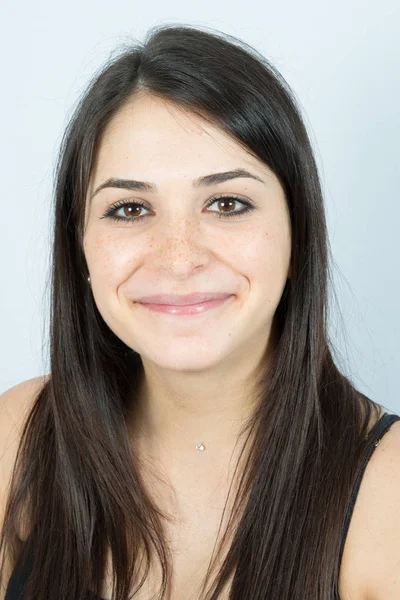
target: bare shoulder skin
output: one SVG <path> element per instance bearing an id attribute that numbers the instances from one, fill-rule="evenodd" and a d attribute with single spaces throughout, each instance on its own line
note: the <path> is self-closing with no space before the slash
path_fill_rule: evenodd
<path id="1" fill-rule="evenodd" d="M 3 525 L 7 497 L 11 480 L 12 471 L 15 461 L 22 430 L 27 415 L 35 398 L 50 376 L 46 375 L 30 379 L 19 383 L 6 391 L 0 395 L 0 531 Z M 6 589 L 12 571 L 10 560 L 6 557 L 4 566 L 3 579 L 0 591 L 0 600 L 4 600 Z M 21 541 L 25 538 L 23 530 L 20 534 Z M 0 561 L 4 558 L 1 553 Z"/>

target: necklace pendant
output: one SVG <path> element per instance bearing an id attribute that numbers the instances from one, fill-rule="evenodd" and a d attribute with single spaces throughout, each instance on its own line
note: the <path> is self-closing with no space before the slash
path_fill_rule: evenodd
<path id="1" fill-rule="evenodd" d="M 199 443 L 196 445 L 196 449 L 200 451 L 204 451 L 205 450 L 205 446 L 201 443 Z"/>

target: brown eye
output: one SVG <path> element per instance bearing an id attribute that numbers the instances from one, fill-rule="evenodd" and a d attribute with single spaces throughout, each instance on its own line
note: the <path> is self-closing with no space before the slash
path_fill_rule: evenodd
<path id="1" fill-rule="evenodd" d="M 221 209 L 221 212 L 217 212 L 217 218 L 228 218 L 240 216 L 255 209 L 254 205 L 248 201 L 234 196 L 223 196 L 212 200 L 208 206 L 215 204 Z M 233 211 L 232 208 L 239 203 L 245 206 L 239 211 Z"/>
<path id="2" fill-rule="evenodd" d="M 110 218 L 117 221 L 127 222 L 131 221 L 134 222 L 138 221 L 147 216 L 148 215 L 141 215 L 140 213 L 143 209 L 148 210 L 145 205 L 139 202 L 135 202 L 121 201 L 115 205 L 110 208 L 101 218 Z M 118 215 L 117 213 L 121 213 Z"/>
<path id="3" fill-rule="evenodd" d="M 222 196 L 224 197 L 214 198 L 208 203 L 207 208 L 215 203 L 220 210 L 210 212 L 215 212 L 218 218 L 229 218 L 238 217 L 255 209 L 255 206 L 249 201 L 233 196 Z M 148 215 L 139 214 L 142 209 L 149 210 L 145 205 L 139 202 L 121 201 L 110 208 L 102 218 L 109 218 L 121 222 L 129 222 L 136 223 L 142 219 L 146 218 Z M 239 211 L 233 211 L 232 208 L 238 203 L 239 203 L 245 206 Z"/>
<path id="4" fill-rule="evenodd" d="M 136 217 L 140 216 L 139 214 L 143 207 L 140 205 L 130 204 L 126 204 L 121 207 L 124 216 L 129 217 Z"/>
<path id="5" fill-rule="evenodd" d="M 232 208 L 237 202 L 237 200 L 231 198 L 227 199 L 226 198 L 224 199 L 220 199 L 216 201 L 219 207 L 222 208 L 222 212 L 229 212 Z"/>

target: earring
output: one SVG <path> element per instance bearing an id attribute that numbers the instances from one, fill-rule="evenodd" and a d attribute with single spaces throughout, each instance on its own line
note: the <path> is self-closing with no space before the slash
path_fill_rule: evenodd
<path id="1" fill-rule="evenodd" d="M 87 279 L 88 280 L 89 284 L 91 280 L 89 275 Z"/>

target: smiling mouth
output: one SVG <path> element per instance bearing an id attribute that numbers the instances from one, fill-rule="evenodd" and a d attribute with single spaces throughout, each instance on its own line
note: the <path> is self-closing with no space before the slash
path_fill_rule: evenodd
<path id="1" fill-rule="evenodd" d="M 195 315 L 200 314 L 218 307 L 226 303 L 229 299 L 235 297 L 231 295 L 224 298 L 203 301 L 195 304 L 183 305 L 160 304 L 150 303 L 144 303 L 138 302 L 138 304 L 154 312 L 163 313 L 173 315 Z"/>

